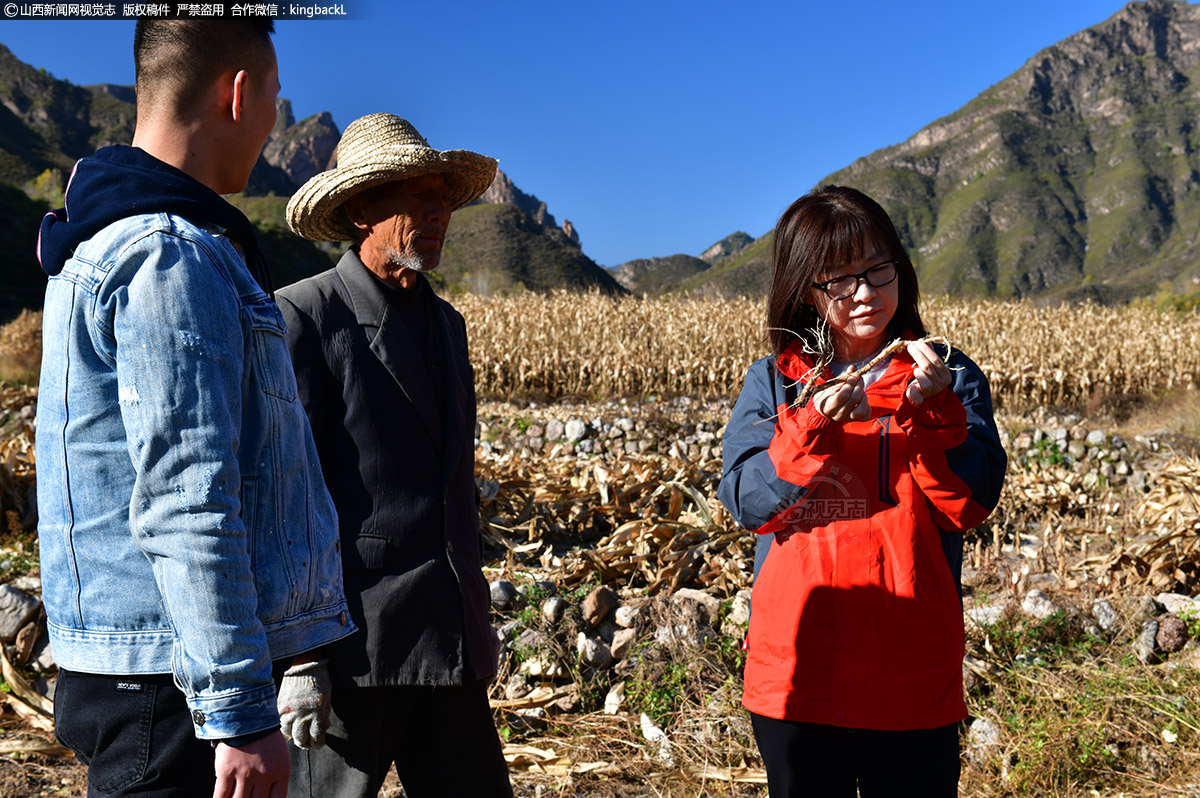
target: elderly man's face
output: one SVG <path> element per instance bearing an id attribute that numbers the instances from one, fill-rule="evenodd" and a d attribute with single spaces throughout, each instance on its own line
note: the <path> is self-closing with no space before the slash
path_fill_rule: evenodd
<path id="1" fill-rule="evenodd" d="M 352 197 L 346 204 L 346 210 L 352 222 L 361 232 L 360 256 L 364 264 L 381 279 L 392 284 L 410 286 L 417 271 L 430 271 L 438 266 L 450 215 L 445 178 L 439 174 L 429 174 L 384 185 Z"/>

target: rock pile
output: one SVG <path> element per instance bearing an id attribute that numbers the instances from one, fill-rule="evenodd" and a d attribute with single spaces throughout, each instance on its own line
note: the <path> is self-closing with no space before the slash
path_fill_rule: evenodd
<path id="1" fill-rule="evenodd" d="M 1022 431 L 1004 443 L 1016 465 L 1027 467 L 1034 465 L 1045 467 L 1058 466 L 1081 476 L 1083 488 L 1089 490 L 1105 484 L 1122 485 L 1128 481 L 1136 488 L 1144 488 L 1146 473 L 1137 469 L 1137 464 L 1144 452 L 1157 452 L 1161 445 L 1158 435 L 1137 436 L 1134 449 L 1119 435 L 1110 435 L 1103 430 L 1083 424 L 1078 416 L 1068 415 L 1060 418 L 1052 416 L 1043 424 Z"/>
<path id="2" fill-rule="evenodd" d="M 25 575 L 9 583 L 0 584 L 0 673 L 9 687 L 8 691 L 0 696 L 0 703 L 6 702 L 16 712 L 38 728 L 51 731 L 52 704 L 57 678 L 57 668 L 50 651 L 46 629 L 46 616 L 40 599 L 41 585 L 37 577 Z"/>
<path id="3" fill-rule="evenodd" d="M 501 644 L 500 673 L 505 676 L 504 698 L 515 702 L 541 689 L 562 690 L 565 684 L 570 691 L 551 705 L 518 710 L 524 717 L 543 718 L 546 710 L 565 710 L 578 704 L 578 685 L 592 683 L 603 673 L 612 684 L 603 704 L 609 715 L 626 710 L 627 680 L 648 678 L 647 671 L 667 661 L 692 658 L 724 640 L 725 651 L 735 650 L 745 635 L 749 616 L 749 590 L 744 590 L 725 603 L 710 592 L 684 588 L 668 596 L 647 597 L 634 590 L 615 591 L 605 585 L 594 586 L 584 594 L 577 590 L 563 596 L 553 583 L 542 581 L 516 586 L 505 579 L 490 582 L 495 627 Z"/>
<path id="4" fill-rule="evenodd" d="M 699 460 L 720 459 L 724 425 L 732 408 L 732 401 L 722 400 L 700 402 L 684 396 L 670 401 L 620 402 L 578 406 L 558 404 L 540 409 L 535 403 L 525 407 L 491 404 L 484 406 L 476 432 L 477 451 L 486 456 L 517 452 L 531 453 L 558 458 L 583 458 L 657 454 L 677 458 Z"/>

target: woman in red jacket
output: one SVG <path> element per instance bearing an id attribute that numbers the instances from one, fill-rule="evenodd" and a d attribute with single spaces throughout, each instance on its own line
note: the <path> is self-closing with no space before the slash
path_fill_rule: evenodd
<path id="1" fill-rule="evenodd" d="M 782 216 L 775 231 L 773 272 L 766 317 L 773 354 L 751 365 L 725 434 L 721 500 L 741 525 L 758 533 L 743 705 L 749 710 L 773 796 L 896 796 L 955 797 L 959 772 L 958 723 L 967 715 L 961 680 L 964 635 L 958 585 L 965 531 L 982 522 L 996 505 L 1006 467 L 984 374 L 965 355 L 923 343 L 916 274 L 888 215 L 876 202 L 854 189 L 829 186 L 798 199 Z M 807 382 L 822 383 L 847 372 L 849 380 L 815 393 L 801 408 L 796 400 Z M 897 337 L 915 340 L 869 370 L 863 369 Z M 824 347 L 814 340 L 823 320 L 828 333 Z M 824 368 L 821 349 L 833 356 Z"/>

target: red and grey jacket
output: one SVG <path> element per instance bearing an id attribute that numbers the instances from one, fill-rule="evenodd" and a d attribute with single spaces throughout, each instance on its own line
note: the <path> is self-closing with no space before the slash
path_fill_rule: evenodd
<path id="1" fill-rule="evenodd" d="M 754 713 L 778 719 L 880 730 L 932 728 L 956 722 L 967 716 L 961 684 L 964 637 L 956 571 L 961 562 L 961 533 L 983 522 L 997 504 L 1007 462 L 993 419 L 989 387 L 981 370 L 957 350 L 946 360 L 952 371 L 951 387 L 915 406 L 903 396 L 916 364 L 904 350 L 893 356 L 883 375 L 866 389 L 872 415 L 865 421 L 834 422 L 817 412 L 812 402 L 800 410 L 791 407 L 812 364 L 796 347 L 752 364 L 726 430 L 720 499 L 739 524 L 759 534 L 742 704 Z"/>

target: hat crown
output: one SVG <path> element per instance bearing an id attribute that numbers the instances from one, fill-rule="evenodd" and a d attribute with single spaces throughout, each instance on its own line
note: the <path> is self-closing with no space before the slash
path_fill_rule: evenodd
<path id="1" fill-rule="evenodd" d="M 382 152 L 404 149 L 432 150 L 430 146 L 411 123 L 391 113 L 373 113 L 355 120 L 345 130 L 335 152 L 335 166 L 341 167 L 378 160 Z"/>
<path id="2" fill-rule="evenodd" d="M 411 123 L 393 114 L 375 113 L 360 118 L 348 125 L 342 136 L 329 168 L 311 177 L 290 198 L 287 210 L 288 223 L 292 230 L 303 237 L 320 241 L 340 241 L 353 237 L 343 226 L 338 210 L 347 199 L 357 193 L 386 182 L 404 180 L 434 173 L 444 175 L 447 188 L 446 200 L 450 211 L 463 207 L 484 193 L 495 177 L 497 160 L 466 150 L 439 151 L 431 147 Z"/>

